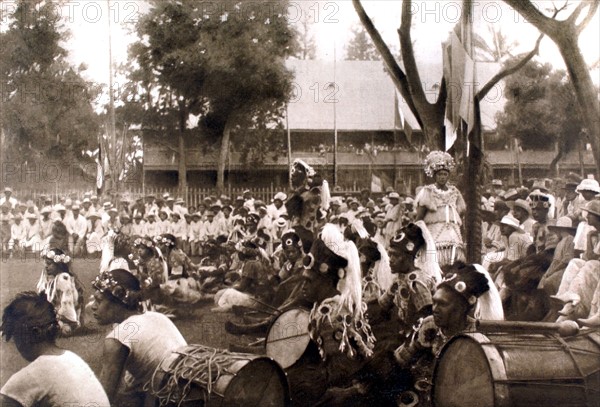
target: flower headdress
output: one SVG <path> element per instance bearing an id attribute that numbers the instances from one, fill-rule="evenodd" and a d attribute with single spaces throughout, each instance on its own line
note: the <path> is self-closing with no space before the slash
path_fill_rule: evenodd
<path id="1" fill-rule="evenodd" d="M 162 234 L 164 235 L 159 235 L 154 238 L 154 242 L 156 245 L 161 244 L 168 247 L 174 247 L 176 243 L 175 237 L 173 235 L 169 234 Z"/>
<path id="2" fill-rule="evenodd" d="M 116 270 L 106 271 L 97 276 L 91 284 L 94 288 L 102 293 L 108 294 L 129 309 L 136 309 L 138 306 L 141 299 L 141 291 L 139 288 L 139 282 L 137 287 L 127 287 L 123 277 L 124 273 L 131 274 L 127 271 L 118 269 Z"/>
<path id="3" fill-rule="evenodd" d="M 429 153 L 424 162 L 424 166 L 425 172 L 427 176 L 432 177 L 437 171 L 444 170 L 451 171 L 455 168 L 455 164 L 454 160 L 451 155 L 445 152 L 441 151 L 433 151 Z"/>
<path id="4" fill-rule="evenodd" d="M 71 257 L 63 253 L 57 253 L 55 250 L 51 249 L 52 250 L 43 250 L 41 254 L 41 258 L 46 258 L 51 260 L 55 263 L 62 263 L 67 264 L 71 262 Z"/>
<path id="5" fill-rule="evenodd" d="M 155 246 L 154 242 L 152 240 L 140 237 L 134 240 L 133 245 L 135 247 L 141 246 L 142 245 L 148 248 L 153 249 Z"/>

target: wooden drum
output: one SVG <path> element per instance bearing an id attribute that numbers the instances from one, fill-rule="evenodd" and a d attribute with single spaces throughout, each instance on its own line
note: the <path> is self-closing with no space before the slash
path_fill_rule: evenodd
<path id="1" fill-rule="evenodd" d="M 556 334 L 514 333 L 472 333 L 459 335 L 450 340 L 443 348 L 434 370 L 432 397 L 435 407 L 500 407 L 539 406 L 549 407 L 584 406 L 600 406 L 600 331 L 583 330 L 578 334 L 564 338 Z"/>
<path id="2" fill-rule="evenodd" d="M 161 363 L 155 372 L 149 390 L 156 399 L 156 406 L 226 406 L 238 407 L 261 406 L 281 407 L 290 405 L 290 392 L 286 375 L 280 366 L 270 358 L 249 354 L 233 353 L 200 345 L 189 345 L 175 351 Z"/>
<path id="3" fill-rule="evenodd" d="M 282 313 L 275 319 L 269 328 L 267 338 L 265 343 L 267 356 L 279 363 L 283 369 L 287 369 L 299 360 L 304 353 L 310 341 L 309 331 L 308 330 L 310 315 L 309 311 L 299 308 L 293 308 Z"/>

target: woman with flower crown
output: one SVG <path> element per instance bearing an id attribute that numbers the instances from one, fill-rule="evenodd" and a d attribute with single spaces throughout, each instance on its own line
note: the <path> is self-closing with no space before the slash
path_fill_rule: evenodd
<path id="1" fill-rule="evenodd" d="M 84 306 L 83 287 L 76 275 L 71 271 L 70 266 L 72 259 L 62 250 L 57 248 L 53 248 L 42 252 L 42 258 L 46 261 L 36 288 L 37 293 L 45 292 L 49 302 L 53 304 L 56 309 L 61 335 L 70 335 L 74 330 L 83 325 L 82 311 Z"/>
<path id="2" fill-rule="evenodd" d="M 448 184 L 449 175 L 455 166 L 454 160 L 448 153 L 440 151 L 432 151 L 426 158 L 424 163 L 426 175 L 435 179 L 434 183 L 423 187 L 414 200 L 417 210 L 416 221 L 423 220 L 427 226 L 436 244 L 438 260 L 440 267 L 452 264 L 456 261 L 465 259 L 462 235 L 460 229 L 462 224 L 461 215 L 466 211 L 466 205 L 460 191 L 453 185 Z"/>

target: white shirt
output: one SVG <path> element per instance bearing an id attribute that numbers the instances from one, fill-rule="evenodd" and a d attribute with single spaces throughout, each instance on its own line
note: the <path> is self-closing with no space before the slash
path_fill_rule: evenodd
<path id="1" fill-rule="evenodd" d="M 71 406 L 91 406 L 106 407 L 110 405 L 108 398 L 102 386 L 92 370 L 78 355 L 66 350 L 63 355 L 42 355 L 12 376 L 1 389 L 0 393 L 11 398 L 26 407 L 34 406 L 38 407 Z"/>
<path id="2" fill-rule="evenodd" d="M 15 198 L 11 196 L 8 201 L 11 207 L 11 209 L 14 209 L 18 202 L 19 201 Z M 4 204 L 7 200 L 6 201 L 6 196 L 2 196 L 0 199 L 0 206 Z"/>
<path id="3" fill-rule="evenodd" d="M 125 367 L 127 372 L 125 379 L 129 389 L 141 391 L 144 384 L 150 381 L 156 368 L 166 356 L 176 349 L 187 345 L 186 341 L 171 320 L 163 314 L 149 311 L 143 314 L 133 315 L 119 324 L 115 324 L 106 338 L 116 340 L 130 350 Z"/>
<path id="4" fill-rule="evenodd" d="M 20 224 L 13 223 L 11 227 L 11 239 L 18 240 L 22 240 L 26 239 L 26 229 L 25 225 L 23 221 L 22 220 Z"/>
<path id="5" fill-rule="evenodd" d="M 65 225 L 69 233 L 72 234 L 74 233 L 81 237 L 85 236 L 87 232 L 88 224 L 87 220 L 82 216 L 78 214 L 77 220 L 73 217 L 68 218 Z"/>

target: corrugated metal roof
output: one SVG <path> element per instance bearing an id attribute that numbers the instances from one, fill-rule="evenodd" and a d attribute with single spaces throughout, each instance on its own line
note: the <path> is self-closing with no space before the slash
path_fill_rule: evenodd
<path id="1" fill-rule="evenodd" d="M 395 127 L 395 87 L 381 61 L 337 61 L 334 66 L 333 61 L 306 60 L 289 60 L 285 64 L 295 73 L 294 86 L 297 93 L 288 105 L 289 125 L 291 130 L 332 130 L 334 126 L 334 97 L 337 101 L 335 116 L 338 130 L 370 131 L 379 130 L 393 131 Z M 505 100 L 502 95 L 503 87 L 501 83 L 481 102 L 482 122 L 484 130 L 496 129 L 495 116 L 497 112 L 503 110 Z M 442 75 L 441 60 L 439 64 L 419 64 L 421 81 L 430 102 L 435 100 L 437 92 L 434 88 L 440 82 Z M 477 62 L 476 86 L 481 87 L 500 70 L 499 64 Z M 417 122 L 404 101 L 400 100 L 399 105 L 408 123 L 415 129 L 419 129 Z M 338 86 L 335 90 L 327 85 L 335 81 Z"/>

